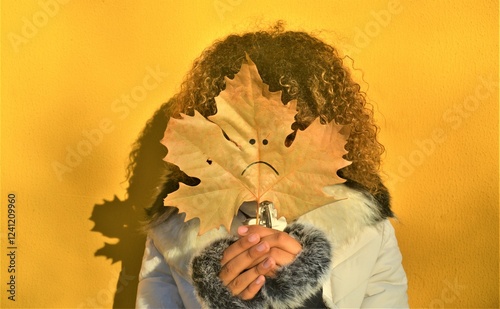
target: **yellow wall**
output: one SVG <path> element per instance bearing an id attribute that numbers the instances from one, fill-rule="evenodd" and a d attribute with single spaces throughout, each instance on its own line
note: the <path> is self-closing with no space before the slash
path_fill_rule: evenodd
<path id="1" fill-rule="evenodd" d="M 376 109 L 376 115 L 382 128 L 381 138 L 387 149 L 384 166 L 399 222 L 394 221 L 408 276 L 411 307 L 497 307 L 498 301 L 498 6 L 496 1 L 406 1 L 388 0 L 366 1 L 279 1 L 257 0 L 157 1 L 86 1 L 65 0 L 15 1 L 2 1 L 1 168 L 1 307 L 39 307 L 111 307 L 116 293 L 116 306 L 130 304 L 135 289 L 136 271 L 142 254 L 143 238 L 134 236 L 140 207 L 148 202 L 148 192 L 133 193 L 133 198 L 126 196 L 125 169 L 130 146 L 160 103 L 173 95 L 193 59 L 216 38 L 278 19 L 287 20 L 290 29 L 323 30 L 320 35 L 354 59 L 355 73 Z M 8 301 L 7 210 L 9 193 L 16 194 L 16 278 L 16 302 Z M 70 153 L 76 149 L 86 154 L 79 159 Z"/>

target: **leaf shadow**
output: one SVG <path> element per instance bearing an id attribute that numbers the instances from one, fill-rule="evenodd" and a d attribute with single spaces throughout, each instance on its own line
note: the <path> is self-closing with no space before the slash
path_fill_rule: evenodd
<path id="1" fill-rule="evenodd" d="M 112 201 L 105 201 L 101 204 L 95 204 L 90 219 L 94 224 L 91 232 L 99 232 L 104 236 L 119 240 L 115 243 L 104 242 L 103 246 L 95 252 L 94 257 L 104 257 L 111 260 L 111 263 L 121 262 L 121 270 L 116 285 L 116 290 L 113 296 L 113 308 L 135 308 L 135 302 L 138 282 L 138 278 L 143 256 L 146 237 L 141 231 L 142 224 L 146 219 L 147 209 L 151 207 L 159 207 L 153 198 L 158 194 L 158 187 L 162 182 L 162 178 L 166 168 L 166 163 L 162 160 L 167 153 L 166 149 L 160 142 L 163 136 L 167 123 L 167 102 L 160 107 L 148 122 L 136 141 L 130 154 L 129 181 L 126 199 L 122 201 L 116 195 Z"/>

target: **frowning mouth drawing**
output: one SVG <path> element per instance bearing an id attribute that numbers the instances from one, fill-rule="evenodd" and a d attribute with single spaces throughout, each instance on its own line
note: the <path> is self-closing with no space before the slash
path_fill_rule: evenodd
<path id="1" fill-rule="evenodd" d="M 268 166 L 279 176 L 279 172 L 270 164 L 264 161 L 257 161 L 250 164 L 242 171 L 241 175 L 242 175 L 252 166 L 256 164 L 264 164 Z"/>

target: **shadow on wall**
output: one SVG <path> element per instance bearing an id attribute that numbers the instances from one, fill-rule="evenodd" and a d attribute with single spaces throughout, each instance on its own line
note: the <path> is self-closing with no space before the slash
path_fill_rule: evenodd
<path id="1" fill-rule="evenodd" d="M 135 308 L 135 301 L 138 282 L 138 275 L 140 270 L 146 237 L 140 230 L 142 224 L 146 218 L 145 209 L 151 207 L 158 192 L 158 188 L 165 170 L 166 164 L 162 159 L 166 156 L 166 148 L 159 142 L 163 137 L 167 122 L 166 111 L 168 102 L 159 109 L 149 121 L 137 140 L 131 153 L 132 168 L 129 180 L 129 186 L 127 190 L 127 200 L 121 201 L 116 197 L 111 201 L 106 201 L 102 204 L 95 204 L 90 218 L 95 224 L 91 231 L 102 233 L 105 237 L 118 238 L 118 243 L 114 244 L 107 243 L 95 252 L 95 257 L 102 256 L 111 259 L 112 263 L 121 262 L 121 271 L 117 280 L 113 303 L 113 308 Z"/>

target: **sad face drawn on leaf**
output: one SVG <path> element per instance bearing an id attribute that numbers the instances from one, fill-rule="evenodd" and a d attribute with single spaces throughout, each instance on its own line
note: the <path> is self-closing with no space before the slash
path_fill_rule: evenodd
<path id="1" fill-rule="evenodd" d="M 261 196 L 277 179 L 283 171 L 283 159 L 289 150 L 285 145 L 285 139 L 292 131 L 291 127 L 296 113 L 296 101 L 294 100 L 285 105 L 281 102 L 281 91 L 271 92 L 268 85 L 263 82 L 256 67 L 248 58 L 248 65 L 243 65 L 240 71 L 233 79 L 225 78 L 226 88 L 216 97 L 217 113 L 208 119 L 219 125 L 226 135 L 241 151 L 239 158 L 246 163 L 245 167 L 239 170 L 239 175 L 249 188 L 254 188 L 256 196 Z"/>
<path id="2" fill-rule="evenodd" d="M 242 145 L 234 144 L 242 151 L 241 158 L 228 158 L 228 161 L 237 160 L 244 158 L 249 158 L 247 159 L 251 161 L 252 156 L 256 158 L 253 162 L 249 163 L 241 172 L 241 176 L 244 176 L 247 171 L 253 166 L 259 164 L 263 164 L 267 166 L 279 177 L 279 171 L 274 167 L 272 163 L 260 160 L 259 159 L 259 153 L 266 150 L 265 149 L 269 142 L 269 135 L 271 134 L 266 134 L 264 138 L 258 139 L 253 138 L 249 138 L 247 143 L 245 143 Z M 224 131 L 223 134 L 227 141 L 234 143 L 227 135 Z M 208 165 L 212 165 L 213 161 L 209 156 L 206 161 Z M 231 169 L 238 168 L 233 165 Z M 245 152 L 249 153 L 246 155 L 243 153 Z M 257 152 L 254 151 L 257 150 Z"/>
<path id="3" fill-rule="evenodd" d="M 279 176 L 279 172 L 269 163 L 264 161 L 256 161 L 251 163 L 242 171 L 241 175 L 243 176 L 246 171 L 252 166 L 256 164 L 264 164 L 271 168 L 275 173 L 278 177 Z M 266 146 L 269 142 L 267 139 L 263 139 L 262 141 L 262 145 Z M 250 139 L 249 142 L 252 146 L 253 145 L 256 143 L 255 139 Z"/>

